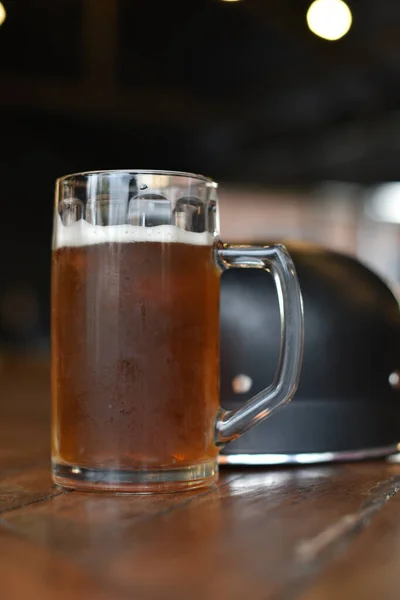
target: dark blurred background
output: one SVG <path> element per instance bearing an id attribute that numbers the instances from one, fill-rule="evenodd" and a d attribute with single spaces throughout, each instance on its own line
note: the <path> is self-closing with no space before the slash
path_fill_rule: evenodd
<path id="1" fill-rule="evenodd" d="M 205 173 L 220 182 L 222 236 L 228 240 L 294 238 L 311 239 L 359 256 L 396 285 L 400 280 L 399 244 L 400 188 L 396 182 L 400 176 L 400 0 L 348 0 L 354 20 L 348 34 L 336 41 L 327 41 L 313 34 L 307 26 L 306 15 L 310 0 L 165 0 L 161 2 L 125 0 L 2 0 L 6 18 L 0 27 L 0 214 L 0 345 L 47 350 L 49 337 L 49 270 L 54 178 L 79 170 L 124 168 L 173 169 Z"/>

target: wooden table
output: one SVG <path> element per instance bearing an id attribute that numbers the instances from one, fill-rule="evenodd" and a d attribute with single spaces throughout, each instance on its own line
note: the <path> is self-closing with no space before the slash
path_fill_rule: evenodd
<path id="1" fill-rule="evenodd" d="M 265 600 L 269 599 L 300 600 L 398 600 L 400 596 L 400 488 L 400 465 L 381 462 L 285 469 L 223 470 L 218 484 L 212 489 L 175 495 L 147 496 L 102 495 L 66 492 L 52 486 L 49 474 L 48 371 L 46 362 L 5 361 L 0 374 L 0 600 L 128 600 L 172 599 L 177 600 Z"/>

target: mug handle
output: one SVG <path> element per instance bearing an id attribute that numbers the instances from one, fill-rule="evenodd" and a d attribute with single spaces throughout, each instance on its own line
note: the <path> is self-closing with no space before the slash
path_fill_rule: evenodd
<path id="1" fill-rule="evenodd" d="M 303 303 L 299 284 L 293 262 L 285 246 L 281 244 L 260 247 L 240 245 L 236 246 L 220 243 L 216 250 L 216 256 L 217 264 L 223 271 L 232 268 L 258 268 L 272 273 L 277 289 L 281 319 L 281 344 L 278 365 L 274 380 L 272 384 L 254 396 L 241 407 L 235 410 L 225 410 L 221 408 L 216 423 L 216 444 L 220 447 L 237 438 L 246 431 L 272 414 L 277 408 L 286 403 L 292 398 L 297 388 L 301 368 L 303 348 L 304 330 Z"/>

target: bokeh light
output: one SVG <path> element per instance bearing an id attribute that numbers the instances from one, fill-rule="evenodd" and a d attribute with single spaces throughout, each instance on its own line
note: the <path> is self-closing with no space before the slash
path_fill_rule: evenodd
<path id="1" fill-rule="evenodd" d="M 0 27 L 4 22 L 5 20 L 7 15 L 6 11 L 2 3 L 0 1 Z"/>
<path id="2" fill-rule="evenodd" d="M 352 22 L 352 14 L 347 4 L 341 0 L 315 0 L 309 7 L 306 18 L 309 29 L 316 35 L 324 39 L 331 41 L 337 40 L 343 37 L 350 29 Z"/>

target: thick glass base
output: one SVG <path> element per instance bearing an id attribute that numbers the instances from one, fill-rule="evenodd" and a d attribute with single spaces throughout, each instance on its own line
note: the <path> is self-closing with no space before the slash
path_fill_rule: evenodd
<path id="1" fill-rule="evenodd" d="M 53 480 L 56 484 L 66 488 L 94 492 L 135 493 L 147 494 L 158 493 L 173 493 L 209 486 L 218 479 L 218 464 L 216 459 L 208 462 L 179 468 L 146 470 L 142 469 L 94 469 L 52 461 L 52 474 Z"/>

